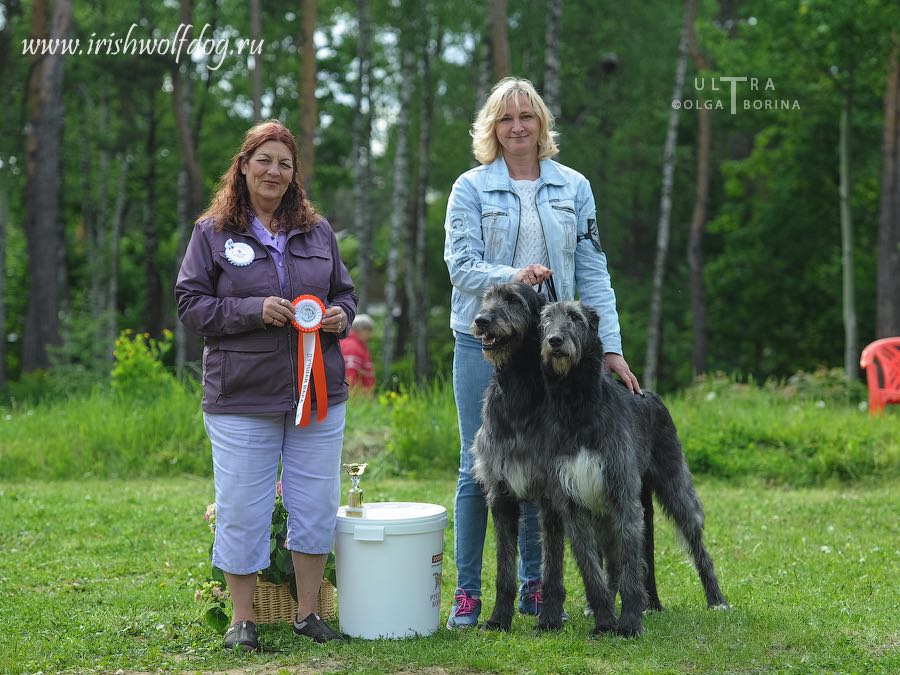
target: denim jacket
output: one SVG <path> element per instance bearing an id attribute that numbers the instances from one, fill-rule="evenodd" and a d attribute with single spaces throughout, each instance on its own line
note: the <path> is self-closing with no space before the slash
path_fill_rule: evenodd
<path id="1" fill-rule="evenodd" d="M 452 285 L 450 325 L 453 330 L 469 334 L 484 291 L 493 284 L 511 282 L 518 269 L 511 266 L 515 252 L 520 220 L 519 198 L 513 188 L 505 160 L 500 155 L 494 162 L 471 169 L 457 179 L 450 194 L 445 223 L 444 259 L 448 267 Z M 537 207 L 547 247 L 554 283 L 560 300 L 574 298 L 576 290 L 581 300 L 595 308 L 600 316 L 599 333 L 606 352 L 623 353 L 615 298 L 605 256 L 601 249 L 596 223 L 596 208 L 589 181 L 580 173 L 549 159 L 540 161 L 540 176 L 536 195 Z"/>

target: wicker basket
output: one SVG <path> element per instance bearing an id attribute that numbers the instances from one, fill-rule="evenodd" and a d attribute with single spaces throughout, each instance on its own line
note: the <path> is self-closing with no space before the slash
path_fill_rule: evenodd
<path id="1" fill-rule="evenodd" d="M 259 624 L 269 624 L 293 620 L 297 610 L 297 603 L 291 595 L 289 584 L 274 584 L 258 578 L 253 600 L 253 606 Z M 323 579 L 318 595 L 316 606 L 316 612 L 323 619 L 331 619 L 335 617 L 334 588 L 329 581 Z"/>

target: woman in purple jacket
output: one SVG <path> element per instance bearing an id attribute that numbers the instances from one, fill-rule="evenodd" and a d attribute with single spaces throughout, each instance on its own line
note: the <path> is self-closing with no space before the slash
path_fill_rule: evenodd
<path id="1" fill-rule="evenodd" d="M 317 213 L 304 192 L 296 142 L 290 131 L 276 120 L 252 126 L 220 182 L 208 209 L 199 217 L 183 260 L 175 288 L 179 318 L 190 329 L 204 337 L 202 413 L 212 448 L 217 516 L 212 563 L 224 571 L 234 608 L 232 624 L 225 636 L 225 647 L 256 650 L 259 646 L 252 601 L 258 572 L 269 566 L 269 536 L 279 458 L 282 465 L 283 501 L 289 513 L 286 545 L 292 553 L 298 592 L 298 611 L 293 630 L 318 642 L 343 639 L 314 613 L 316 598 L 335 530 L 347 389 L 339 339 L 345 336 L 356 312 L 356 296 L 329 223 Z M 291 325 L 295 317 L 292 300 L 302 295 L 314 295 L 324 305 L 319 331 L 327 391 L 327 415 L 313 414 L 307 425 L 295 426 L 302 370 L 298 373 L 298 331 Z M 306 395 L 312 397 L 312 410 L 325 412 L 311 381 Z"/>

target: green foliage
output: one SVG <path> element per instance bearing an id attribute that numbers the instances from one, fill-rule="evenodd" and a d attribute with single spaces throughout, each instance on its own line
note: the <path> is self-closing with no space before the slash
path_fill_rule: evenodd
<path id="1" fill-rule="evenodd" d="M 201 416 L 198 390 L 194 385 L 182 386 L 177 383 L 156 397 L 144 399 L 97 389 L 85 396 L 0 411 L 0 475 L 10 479 L 31 477 L 48 479 L 77 478 L 88 476 L 116 477 L 133 476 L 163 476 L 187 473 L 206 475 L 211 471 L 210 451 Z"/>
<path id="2" fill-rule="evenodd" d="M 723 376 L 711 377 L 669 401 L 692 472 L 726 479 L 761 480 L 775 484 L 804 486 L 856 481 L 868 477 L 895 478 L 900 476 L 900 444 L 896 436 L 897 410 L 891 410 L 882 418 L 869 418 L 865 406 L 847 405 L 860 396 L 858 388 L 839 384 L 840 373 L 822 371 L 814 374 L 799 373 L 784 383 L 772 381 L 760 388 L 752 384 L 741 384 Z"/>
<path id="3" fill-rule="evenodd" d="M 385 464 L 404 474 L 412 476 L 431 476 L 443 474 L 456 470 L 459 465 L 459 438 L 457 417 L 451 384 L 439 378 L 426 385 L 399 392 L 390 392 L 379 397 L 382 403 L 391 407 L 391 435 L 384 460 Z"/>
<path id="4" fill-rule="evenodd" d="M 114 350 L 115 364 L 111 372 L 112 390 L 118 394 L 144 400 L 155 398 L 178 385 L 177 380 L 164 366 L 163 359 L 171 351 L 173 344 L 173 333 L 168 330 L 163 331 L 163 337 L 158 340 L 150 337 L 148 333 L 136 334 L 129 329 L 124 331 L 116 341 Z"/>

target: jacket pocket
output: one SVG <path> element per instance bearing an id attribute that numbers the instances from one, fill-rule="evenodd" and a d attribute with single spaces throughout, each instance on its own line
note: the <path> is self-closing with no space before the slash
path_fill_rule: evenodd
<path id="1" fill-rule="evenodd" d="M 563 250 L 568 253 L 574 252 L 577 241 L 576 235 L 577 223 L 577 216 L 574 204 L 572 200 L 558 200 L 556 201 L 551 201 L 550 205 L 556 220 L 564 234 L 564 243 Z"/>
<path id="2" fill-rule="evenodd" d="M 271 364 L 271 355 L 278 347 L 278 335 L 274 334 L 268 335 L 225 336 L 219 340 L 218 348 L 222 353 L 221 380 L 221 396 L 237 396 L 249 403 L 262 402 L 262 397 L 269 396 L 275 391 L 277 385 L 274 379 Z"/>
<path id="3" fill-rule="evenodd" d="M 333 263 L 330 249 L 309 245 L 295 238 L 290 241 L 288 247 L 290 270 L 294 284 L 294 290 L 299 294 L 311 292 L 325 300 L 330 287 Z"/>
<path id="4" fill-rule="evenodd" d="M 507 243 L 509 239 L 510 220 L 508 212 L 492 206 L 485 206 L 481 215 L 482 236 L 484 243 L 484 260 L 488 262 L 497 262 L 503 259 Z"/>

